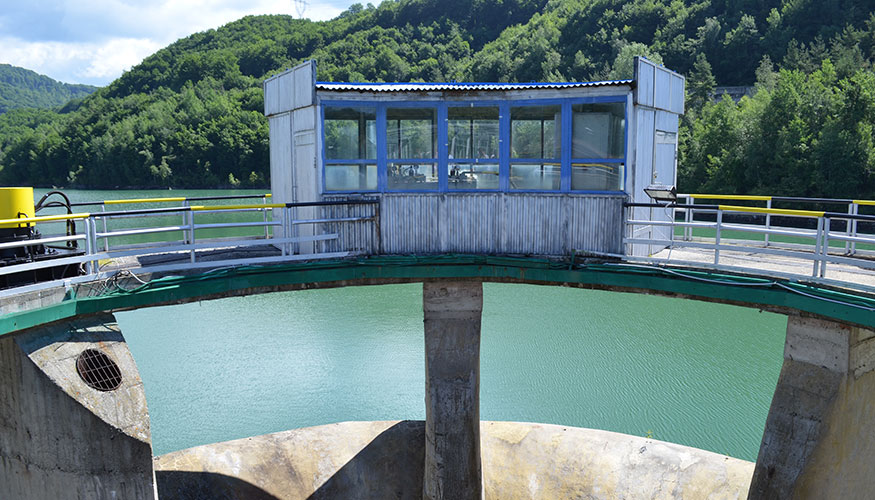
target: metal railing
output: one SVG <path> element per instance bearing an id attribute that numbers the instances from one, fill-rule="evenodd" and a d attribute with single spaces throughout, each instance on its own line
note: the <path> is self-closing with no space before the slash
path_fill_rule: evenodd
<path id="1" fill-rule="evenodd" d="M 147 273 L 343 257 L 378 251 L 379 241 L 376 237 L 351 245 L 346 244 L 344 226 L 367 224 L 371 229 L 366 234 L 379 235 L 379 211 L 376 199 L 296 203 L 266 203 L 268 196 L 260 196 L 265 203 L 226 205 L 196 205 L 189 202 L 202 200 L 190 198 L 158 198 L 70 204 L 77 207 L 101 205 L 101 211 L 0 220 L 0 224 L 36 227 L 46 236 L 0 243 L 0 251 L 45 246 L 53 248 L 63 245 L 67 256 L 37 259 L 0 266 L 0 278 L 60 266 L 80 266 L 80 275 L 62 280 L 67 285 L 111 276 L 123 269 Z M 106 205 L 119 205 L 133 203 L 183 203 L 179 206 L 125 210 L 106 210 Z M 57 281 L 17 286 L 15 292 L 58 286 Z M 81 227 L 73 234 L 51 234 L 62 223 L 66 230 L 69 220 Z M 216 257 L 215 251 L 231 249 L 238 252 L 231 258 Z M 172 257 L 150 263 L 139 258 L 160 255 Z M 270 244 L 256 255 L 240 251 Z M 345 216 L 343 207 L 356 207 L 355 215 Z M 243 198 L 244 196 L 201 198 L 206 200 Z M 323 217 L 324 208 L 331 208 L 331 215 Z M 137 257 L 137 262 L 123 260 Z"/>
<path id="2" fill-rule="evenodd" d="M 847 199 L 795 197 L 756 195 L 687 194 L 678 194 L 678 201 L 684 200 L 684 205 L 694 205 L 696 200 L 716 200 L 737 202 L 742 201 L 764 202 L 764 208 L 775 208 L 773 203 L 790 204 L 798 206 L 807 206 L 815 208 L 825 205 L 831 206 L 835 205 L 844 207 L 846 213 L 851 216 L 860 215 L 859 211 L 861 207 L 875 206 L 875 200 Z M 845 222 L 845 232 L 848 237 L 857 236 L 859 219 L 852 218 Z M 845 241 L 845 254 L 854 255 L 857 251 L 855 241 Z M 696 208 L 685 209 L 685 222 L 690 222 L 695 219 Z M 772 214 L 766 213 L 764 226 L 767 228 L 771 227 Z M 692 237 L 690 229 L 686 229 L 683 237 L 689 241 Z M 764 237 L 765 247 L 770 245 L 769 234 Z M 871 250 L 868 255 L 875 255 Z"/>
<path id="3" fill-rule="evenodd" d="M 626 234 L 624 241 L 629 256 L 634 255 L 634 245 L 645 245 L 649 250 L 646 257 L 635 257 L 630 260 L 696 265 L 703 265 L 702 261 L 685 261 L 673 256 L 657 257 L 658 250 L 694 249 L 702 253 L 711 252 L 711 260 L 703 264 L 716 268 L 763 272 L 764 267 L 725 262 L 726 252 L 742 252 L 748 255 L 770 256 L 779 259 L 795 259 L 797 266 L 800 261 L 810 263 L 810 272 L 803 275 L 806 279 L 875 291 L 875 216 L 858 213 L 860 207 L 875 205 L 873 201 L 730 195 L 682 194 L 677 197 L 687 203 L 627 203 Z M 848 212 L 773 208 L 772 201 L 780 201 L 812 205 L 845 204 Z M 857 273 L 869 276 L 855 281 L 829 279 L 828 265 L 851 266 Z M 666 210 L 664 219 L 634 217 L 636 207 Z M 765 206 L 753 206 L 697 204 L 694 200 L 764 202 Z M 799 278 L 801 273 L 785 273 L 773 271 L 777 275 Z M 640 235 L 642 228 L 663 229 L 646 231 L 647 236 Z"/>

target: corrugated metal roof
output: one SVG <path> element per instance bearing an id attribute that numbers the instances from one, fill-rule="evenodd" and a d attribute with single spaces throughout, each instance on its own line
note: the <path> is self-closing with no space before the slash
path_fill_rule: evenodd
<path id="1" fill-rule="evenodd" d="M 335 82 L 316 82 L 316 90 L 372 92 L 417 92 L 440 91 L 470 91 L 495 90 L 499 91 L 537 89 L 560 89 L 605 86 L 630 85 L 633 80 L 616 80 L 612 81 L 588 82 L 544 83 L 408 83 L 357 83 Z"/>

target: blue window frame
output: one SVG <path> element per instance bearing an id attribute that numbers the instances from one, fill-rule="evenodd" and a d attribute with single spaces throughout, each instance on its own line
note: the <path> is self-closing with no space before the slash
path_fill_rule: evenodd
<path id="1" fill-rule="evenodd" d="M 446 123 L 447 141 L 447 154 L 446 171 L 448 191 L 498 191 L 501 187 L 501 163 L 505 156 L 502 152 L 501 125 L 501 110 L 497 103 L 479 103 L 448 103 Z"/>
<path id="2" fill-rule="evenodd" d="M 385 109 L 386 145 L 382 152 L 386 157 L 386 191 L 439 191 L 438 156 L 438 111 L 436 106 L 423 103 L 406 103 L 402 105 L 389 104 Z"/>
<path id="3" fill-rule="evenodd" d="M 400 102 L 326 101 L 321 102 L 322 123 L 323 193 L 395 192 L 618 192 L 624 190 L 628 123 L 626 115 L 627 96 L 621 95 L 580 98 L 459 102 L 407 101 Z"/>
<path id="4" fill-rule="evenodd" d="M 377 109 L 375 105 L 328 106 L 323 108 L 322 124 L 323 138 L 323 186 L 325 192 L 374 191 L 378 190 L 377 143 Z"/>

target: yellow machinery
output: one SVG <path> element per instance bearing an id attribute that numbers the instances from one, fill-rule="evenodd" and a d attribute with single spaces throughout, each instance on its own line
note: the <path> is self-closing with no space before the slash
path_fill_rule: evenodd
<path id="1" fill-rule="evenodd" d="M 34 208 L 33 187 L 0 187 L 0 220 L 22 218 L 32 218 L 35 214 Z M 0 229 L 20 228 L 22 224 L 8 224 L 0 224 Z"/>
<path id="2" fill-rule="evenodd" d="M 18 242 L 23 244 L 0 249 L 0 267 L 54 259 L 83 254 L 77 247 L 75 240 L 68 241 L 64 246 L 58 247 L 45 245 L 38 242 L 27 244 L 28 240 L 38 240 L 42 237 L 34 222 L 11 222 L 15 219 L 33 219 L 40 208 L 51 207 L 66 208 L 69 214 L 70 208 L 69 199 L 62 193 L 54 191 L 47 194 L 35 205 L 32 187 L 0 187 L 0 221 L 7 221 L 0 224 L 0 243 L 9 243 Z M 79 265 L 74 263 L 59 265 L 40 265 L 28 270 L 4 274 L 0 274 L 0 288 L 75 276 L 79 271 Z M 66 221 L 66 236 L 75 235 L 75 227 L 72 221 Z M 66 202 L 52 202 L 44 203 L 50 195 L 60 195 Z"/>

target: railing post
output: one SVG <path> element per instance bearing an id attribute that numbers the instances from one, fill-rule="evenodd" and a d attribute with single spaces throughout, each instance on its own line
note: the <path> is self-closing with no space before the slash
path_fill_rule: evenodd
<path id="1" fill-rule="evenodd" d="M 828 218 L 824 218 L 823 227 L 824 225 L 823 238 L 823 242 L 821 248 L 821 259 L 820 266 L 819 277 L 824 278 L 825 276 L 825 267 L 826 267 L 829 250 L 829 236 L 831 224 L 831 219 L 827 217 Z"/>
<path id="2" fill-rule="evenodd" d="M 182 225 L 184 226 L 188 225 L 188 215 L 190 212 L 183 211 L 182 216 Z M 187 244 L 192 243 L 188 239 L 188 235 L 186 231 L 183 231 L 183 244 Z M 188 200 L 183 200 L 182 207 L 184 208 L 189 206 Z"/>
<path id="3" fill-rule="evenodd" d="M 856 219 L 848 221 L 850 228 L 850 236 L 855 237 L 857 236 L 857 220 Z M 857 215 L 859 206 L 856 202 L 852 202 L 849 208 L 849 212 L 853 215 Z M 850 243 L 850 255 L 854 255 L 856 252 L 856 242 L 846 242 L 846 252 L 847 250 L 847 243 Z"/>
<path id="4" fill-rule="evenodd" d="M 764 242 L 766 247 L 770 246 L 769 245 L 769 232 L 771 228 L 771 214 L 767 212 L 765 220 L 765 225 L 767 232 L 765 233 Z M 772 209 L 772 200 L 768 198 L 767 203 L 767 209 Z"/>
<path id="5" fill-rule="evenodd" d="M 283 239 L 289 239 L 290 237 L 289 231 L 290 209 L 287 205 L 281 208 L 281 220 Z M 288 256 L 291 251 L 291 242 L 284 242 L 281 246 L 282 252 L 282 256 Z"/>
<path id="6" fill-rule="evenodd" d="M 90 259 L 90 257 L 94 255 L 95 249 L 96 239 L 94 235 L 96 231 L 96 223 L 93 217 L 90 216 L 85 219 L 85 228 L 86 236 L 85 240 L 86 248 L 86 257 L 89 257 L 86 263 L 86 269 L 88 274 L 95 274 L 96 272 L 94 260 Z"/>
<path id="7" fill-rule="evenodd" d="M 824 222 L 824 217 L 818 217 L 817 228 L 813 261 L 813 266 L 812 277 L 818 277 L 821 260 L 822 243 Z"/>
<path id="8" fill-rule="evenodd" d="M 685 211 L 685 223 L 689 224 L 693 221 L 694 217 L 694 210 L 691 208 L 686 208 Z M 692 236 L 692 227 L 686 226 L 684 228 L 684 241 L 690 241 Z M 695 202 L 695 198 L 691 196 L 686 196 L 686 204 L 692 206 Z"/>
<path id="9" fill-rule="evenodd" d="M 195 243 L 195 235 L 194 212 L 192 211 L 186 212 L 188 222 L 189 244 L 194 245 Z M 196 258 L 196 251 L 193 247 L 190 251 L 190 262 L 195 264 Z"/>
<path id="10" fill-rule="evenodd" d="M 102 220 L 104 233 L 108 233 L 107 218 L 103 216 Z M 104 237 L 104 250 L 108 252 L 109 250 L 109 239 L 108 237 Z M 105 213 L 105 205 L 101 204 L 101 211 Z"/>
<path id="11" fill-rule="evenodd" d="M 714 264 L 717 265 L 719 264 L 720 247 L 721 239 L 721 231 L 723 212 L 722 210 L 718 209 L 717 214 L 717 223 L 716 230 L 715 243 Z"/>
<path id="12" fill-rule="evenodd" d="M 265 239 L 270 239 L 270 230 L 269 232 L 267 209 L 261 209 L 263 217 L 264 227 L 264 233 Z M 263 204 L 267 204 L 267 197 L 263 195 L 262 200 Z"/>

